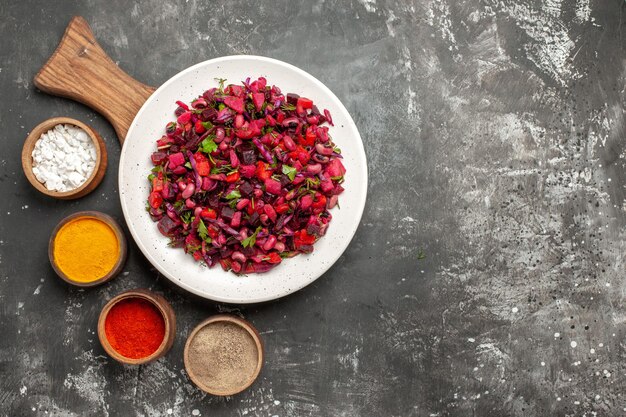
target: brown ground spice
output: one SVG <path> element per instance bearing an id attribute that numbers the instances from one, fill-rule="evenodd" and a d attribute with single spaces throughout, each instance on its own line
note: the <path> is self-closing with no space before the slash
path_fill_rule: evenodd
<path id="1" fill-rule="evenodd" d="M 189 347 L 189 365 L 201 383 L 211 390 L 224 391 L 230 391 L 244 386 L 253 376 L 258 363 L 258 351 L 254 339 L 247 331 L 238 325 L 228 322 L 216 322 L 207 325 L 198 332 L 192 340 Z"/>

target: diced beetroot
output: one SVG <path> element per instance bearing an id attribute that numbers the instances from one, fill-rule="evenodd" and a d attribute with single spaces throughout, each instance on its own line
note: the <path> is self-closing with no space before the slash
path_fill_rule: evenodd
<path id="1" fill-rule="evenodd" d="M 189 234 L 185 239 L 185 244 L 188 245 L 195 246 L 199 246 L 201 242 L 200 241 L 194 234 Z"/>
<path id="2" fill-rule="evenodd" d="M 247 122 L 245 122 L 243 126 L 240 128 L 235 130 L 235 134 L 238 138 L 243 139 L 251 139 L 256 136 L 256 131 L 253 126 L 252 126 Z"/>
<path id="3" fill-rule="evenodd" d="M 151 159 L 154 165 L 161 165 L 168 159 L 168 155 L 164 152 L 155 152 L 151 155 Z"/>
<path id="4" fill-rule="evenodd" d="M 266 80 L 264 77 L 260 77 L 252 84 L 256 83 L 257 91 L 264 91 L 266 88 Z"/>
<path id="5" fill-rule="evenodd" d="M 242 215 L 241 211 L 237 211 L 233 216 L 230 223 L 231 227 L 236 228 L 238 228 L 240 225 Z"/>
<path id="6" fill-rule="evenodd" d="M 260 112 L 265 101 L 265 94 L 263 93 L 253 93 L 252 96 L 253 102 L 255 106 L 256 110 Z"/>
<path id="7" fill-rule="evenodd" d="M 244 111 L 244 102 L 243 98 L 239 97 L 226 97 L 224 100 L 224 104 L 225 104 L 230 108 L 236 112 L 239 113 L 243 113 Z"/>
<path id="8" fill-rule="evenodd" d="M 242 87 L 238 85 L 236 85 L 232 84 L 228 86 L 226 90 L 227 90 L 228 94 L 238 97 L 242 95 L 243 95 L 243 91 L 244 91 Z"/>
<path id="9" fill-rule="evenodd" d="M 305 211 L 306 210 L 312 205 L 313 201 L 313 197 L 309 194 L 306 194 L 302 196 L 300 200 L 300 206 L 301 210 Z"/>
<path id="10" fill-rule="evenodd" d="M 177 175 L 182 175 L 186 174 L 187 170 L 183 165 L 181 165 L 177 167 L 173 169 L 172 168 L 172 172 Z"/>
<path id="11" fill-rule="evenodd" d="M 264 182 L 266 189 L 267 192 L 276 195 L 280 195 L 281 191 L 281 183 L 271 178 L 267 178 Z"/>
<path id="12" fill-rule="evenodd" d="M 255 176 L 256 170 L 257 169 L 255 165 L 241 165 L 239 168 L 241 175 L 247 178 L 251 178 Z"/>
<path id="13" fill-rule="evenodd" d="M 339 177 L 343 176 L 346 172 L 346 170 L 342 163 L 340 159 L 332 159 L 328 164 L 325 172 L 327 176 L 334 177 Z"/>
<path id="14" fill-rule="evenodd" d="M 158 231 L 165 236 L 172 236 L 178 226 L 178 224 L 171 219 L 171 218 L 167 216 L 163 216 L 158 222 Z"/>
<path id="15" fill-rule="evenodd" d="M 176 195 L 174 188 L 170 182 L 166 182 L 168 183 L 165 183 L 162 191 L 161 192 L 162 197 L 165 199 L 169 200 L 173 199 Z"/>
<path id="16" fill-rule="evenodd" d="M 335 187 L 331 193 L 333 195 L 337 195 L 341 194 L 344 190 L 344 188 L 339 184 L 335 186 Z"/>
<path id="17" fill-rule="evenodd" d="M 187 111 L 183 113 L 178 117 L 177 122 L 182 125 L 186 124 L 190 122 L 192 113 L 188 111 Z"/>
<path id="18" fill-rule="evenodd" d="M 320 183 L 320 187 L 323 192 L 325 193 L 329 193 L 333 190 L 334 186 L 331 180 L 330 179 L 326 179 Z"/>
<path id="19" fill-rule="evenodd" d="M 184 165 L 185 161 L 184 153 L 180 152 L 176 152 L 178 153 L 170 154 L 169 157 L 169 166 L 170 168 L 174 168 L 181 165 Z"/>
<path id="20" fill-rule="evenodd" d="M 265 119 L 258 119 L 251 121 L 250 124 L 256 135 L 260 135 L 261 134 L 261 130 L 266 124 L 266 123 Z"/>

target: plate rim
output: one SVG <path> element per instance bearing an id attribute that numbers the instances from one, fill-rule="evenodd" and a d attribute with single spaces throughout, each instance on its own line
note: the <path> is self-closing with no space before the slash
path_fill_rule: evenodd
<path id="1" fill-rule="evenodd" d="M 358 195 L 358 213 L 354 213 L 358 220 L 353 228 L 346 233 L 349 238 L 340 250 L 336 251 L 332 259 L 328 259 L 321 271 L 312 278 L 291 287 L 287 290 L 278 294 L 248 298 L 226 297 L 216 296 L 199 290 L 175 277 L 158 263 L 139 239 L 138 232 L 129 220 L 130 216 L 126 201 L 121 193 L 124 178 L 123 169 L 127 165 L 126 158 L 129 140 L 125 140 L 120 153 L 118 172 L 118 181 L 119 197 L 125 222 L 135 243 L 145 257 L 160 273 L 177 286 L 205 299 L 231 304 L 252 304 L 276 300 L 296 292 L 309 285 L 324 275 L 338 260 L 346 250 L 352 241 L 359 227 L 365 207 L 367 198 L 367 189 L 369 181 L 367 161 L 363 141 L 357 126 L 349 112 L 342 102 L 325 84 L 309 73 L 289 63 L 273 58 L 255 55 L 227 55 L 203 61 L 193 65 L 175 74 L 157 88 L 154 92 L 144 103 L 135 116 L 125 137 L 130 138 L 137 125 L 137 122 L 151 102 L 158 98 L 160 92 L 186 74 L 204 66 L 227 61 L 248 60 L 269 62 L 286 68 L 307 78 L 328 95 L 347 115 L 347 122 L 357 135 L 358 141 L 358 159 L 363 161 L 363 168 L 360 173 L 362 178 L 350 186 L 360 188 Z"/>

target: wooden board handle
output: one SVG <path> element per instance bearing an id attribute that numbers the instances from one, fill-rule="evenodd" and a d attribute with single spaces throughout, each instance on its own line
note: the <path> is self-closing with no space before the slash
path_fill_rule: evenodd
<path id="1" fill-rule="evenodd" d="M 34 83 L 40 90 L 55 95 L 71 98 L 92 108 L 106 117 L 113 126 L 122 145 L 131 123 L 141 107 L 155 89 L 140 82 L 131 77 L 119 68 L 104 51 L 98 43 L 85 19 L 76 15 L 71 20 L 59 45 L 50 58 L 34 78 Z"/>

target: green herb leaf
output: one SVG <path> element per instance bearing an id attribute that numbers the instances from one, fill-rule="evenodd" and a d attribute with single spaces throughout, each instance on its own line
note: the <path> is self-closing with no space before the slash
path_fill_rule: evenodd
<path id="1" fill-rule="evenodd" d="M 209 130 L 213 128 L 213 124 L 211 122 L 207 121 L 205 122 L 201 122 L 201 125 L 207 130 Z"/>
<path id="2" fill-rule="evenodd" d="M 239 190 L 234 190 L 229 193 L 229 194 L 225 196 L 225 199 L 230 200 L 238 199 L 241 198 L 241 195 Z"/>
<path id="3" fill-rule="evenodd" d="M 190 162 L 187 162 L 183 165 L 189 169 L 192 169 L 192 166 Z"/>
<path id="4" fill-rule="evenodd" d="M 297 171 L 295 167 L 292 167 L 288 165 L 282 165 L 282 173 L 288 176 L 288 178 L 292 181 L 293 181 L 297 173 Z"/>
<path id="5" fill-rule="evenodd" d="M 254 246 L 256 242 L 256 237 L 259 232 L 262 228 L 262 226 L 259 226 L 254 233 L 254 234 L 245 239 L 241 242 L 243 247 L 245 248 Z"/>
<path id="6" fill-rule="evenodd" d="M 199 245 L 188 245 L 187 248 L 186 247 L 188 253 L 193 253 L 201 249 L 201 246 Z"/>
<path id="7" fill-rule="evenodd" d="M 184 211 L 180 216 L 182 221 L 187 224 L 191 223 L 192 219 L 192 212 L 190 211 Z"/>
<path id="8" fill-rule="evenodd" d="M 293 105 L 286 102 L 281 105 L 281 109 L 285 111 L 294 111 L 296 110 L 296 106 Z"/>
<path id="9" fill-rule="evenodd" d="M 334 146 L 333 151 L 339 154 L 341 153 L 341 149 L 337 147 L 335 147 Z"/>
<path id="10" fill-rule="evenodd" d="M 157 177 L 153 174 L 150 174 L 148 177 L 148 179 L 151 183 L 153 179 Z"/>
<path id="11" fill-rule="evenodd" d="M 202 141 L 199 148 L 202 152 L 209 154 L 217 150 L 218 146 L 215 142 L 214 143 L 213 137 L 209 136 Z"/>
<path id="12" fill-rule="evenodd" d="M 224 89 L 224 85 L 227 80 L 228 79 L 216 78 L 214 79 L 219 83 L 219 87 L 218 88 L 220 92 L 223 92 Z"/>
<path id="13" fill-rule="evenodd" d="M 311 188 L 318 187 L 320 183 L 319 179 L 307 178 L 306 179 L 306 187 L 307 189 Z"/>
<path id="14" fill-rule="evenodd" d="M 208 239 L 210 244 L 210 238 L 208 234 L 208 231 L 203 221 L 201 219 L 200 222 L 198 224 L 198 234 L 202 240 L 207 241 Z"/>

